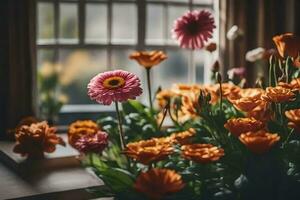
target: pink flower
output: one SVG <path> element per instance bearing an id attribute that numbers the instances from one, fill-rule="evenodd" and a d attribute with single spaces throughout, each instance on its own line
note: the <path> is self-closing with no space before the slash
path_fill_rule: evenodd
<path id="1" fill-rule="evenodd" d="M 217 27 L 214 24 L 214 20 L 210 12 L 204 10 L 202 11 L 190 11 L 185 14 L 174 22 L 174 27 L 172 31 L 173 33 L 173 37 L 178 40 L 180 45 L 182 48 L 199 49 L 203 48 L 205 44 L 204 43 L 210 38 L 212 38 L 213 29 Z"/>
<path id="2" fill-rule="evenodd" d="M 122 102 L 130 99 L 134 99 L 138 96 L 142 94 L 142 90 L 140 86 L 140 81 L 138 77 L 134 74 L 126 71 L 120 70 L 115 70 L 113 71 L 109 71 L 96 75 L 94 78 L 93 77 L 88 85 L 88 94 L 92 100 L 96 100 L 99 103 L 106 105 L 110 105 L 114 101 L 118 102 Z"/>
<path id="3" fill-rule="evenodd" d="M 99 131 L 94 135 L 86 135 L 82 137 L 75 142 L 74 147 L 79 151 L 83 153 L 97 153 L 101 154 L 103 150 L 107 147 L 108 143 L 108 134 L 105 132 Z"/>
<path id="4" fill-rule="evenodd" d="M 246 68 L 242 67 L 236 67 L 234 68 L 233 68 L 227 71 L 227 72 L 229 79 L 233 79 L 235 77 L 244 78 L 246 74 Z"/>

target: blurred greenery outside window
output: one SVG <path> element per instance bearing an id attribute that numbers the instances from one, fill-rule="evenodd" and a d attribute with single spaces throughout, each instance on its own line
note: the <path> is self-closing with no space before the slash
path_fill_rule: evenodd
<path id="1" fill-rule="evenodd" d="M 144 70 L 133 61 L 128 59 L 128 55 L 135 50 L 164 50 L 168 55 L 168 59 L 153 69 L 152 73 L 154 92 L 160 85 L 163 89 L 169 87 L 174 83 L 189 83 L 198 82 L 202 83 L 209 79 L 209 66 L 215 56 L 203 51 L 192 51 L 180 49 L 171 35 L 171 30 L 174 20 L 190 9 L 206 9 L 212 11 L 216 16 L 214 0 L 85 0 L 37 0 L 37 54 L 38 82 L 40 113 L 48 117 L 58 113 L 91 112 L 108 111 L 112 108 L 96 104 L 88 98 L 86 88 L 90 79 L 98 73 L 114 69 L 123 69 L 135 73 L 141 78 L 143 87 L 145 86 Z M 217 41 L 218 31 L 215 32 L 213 41 Z M 143 95 L 140 100 L 146 99 Z"/>

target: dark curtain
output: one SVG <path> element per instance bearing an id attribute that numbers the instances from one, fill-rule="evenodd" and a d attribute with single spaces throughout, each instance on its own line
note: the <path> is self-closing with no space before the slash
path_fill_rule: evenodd
<path id="1" fill-rule="evenodd" d="M 35 114 L 35 109 L 36 105 L 35 98 L 35 60 L 35 10 L 35 0 L 1 0 L 0 8 L 1 44 L 0 54 L 1 72 L 1 104 L 0 113 L 1 117 L 0 124 L 1 131 L 0 135 L 3 139 L 7 130 L 15 127 L 16 125 L 23 117 Z"/>
<path id="2" fill-rule="evenodd" d="M 223 75 L 229 68 L 243 66 L 247 68 L 247 78 L 250 84 L 254 83 L 257 77 L 256 77 L 254 64 L 246 61 L 245 59 L 245 55 L 247 51 L 254 49 L 258 47 L 262 47 L 266 49 L 275 48 L 272 39 L 273 36 L 287 32 L 292 32 L 300 36 L 300 21 L 296 21 L 300 19 L 300 1 L 296 0 L 219 0 L 220 14 L 220 56 L 222 65 Z M 229 41 L 226 37 L 226 33 L 233 25 L 237 25 L 244 33 L 244 35 L 233 41 Z"/>

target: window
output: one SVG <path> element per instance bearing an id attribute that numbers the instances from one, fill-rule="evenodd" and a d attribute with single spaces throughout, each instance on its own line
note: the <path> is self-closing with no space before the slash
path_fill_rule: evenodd
<path id="1" fill-rule="evenodd" d="M 154 68 L 152 76 L 155 84 L 153 90 L 160 86 L 164 88 L 169 87 L 175 82 L 203 82 L 209 77 L 204 69 L 205 62 L 213 60 L 211 55 L 203 51 L 192 52 L 188 50 L 180 49 L 171 36 L 171 28 L 174 20 L 183 14 L 189 9 L 207 9 L 214 12 L 214 0 L 37 0 L 37 66 L 39 70 L 52 63 L 53 68 L 59 71 L 59 92 L 67 95 L 69 100 L 60 112 L 98 111 L 106 108 L 91 101 L 86 94 L 86 87 L 89 80 L 97 73 L 112 69 L 119 68 L 136 73 L 142 79 L 142 83 L 145 83 L 143 71 L 135 62 L 128 59 L 128 55 L 135 50 L 162 50 L 166 52 L 169 58 L 158 67 Z M 215 38 L 217 38 L 217 31 L 215 31 Z"/>

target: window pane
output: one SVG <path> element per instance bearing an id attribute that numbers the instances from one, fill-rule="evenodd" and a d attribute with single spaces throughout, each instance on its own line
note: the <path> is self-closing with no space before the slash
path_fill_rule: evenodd
<path id="1" fill-rule="evenodd" d="M 149 44 L 160 44 L 164 43 L 164 29 L 163 31 L 164 25 L 164 17 L 163 6 L 159 5 L 157 5 L 149 4 L 147 7 L 147 20 L 146 25 L 147 23 L 146 36 L 146 43 Z"/>
<path id="2" fill-rule="evenodd" d="M 173 83 L 187 83 L 188 81 L 188 51 L 184 50 L 169 50 L 171 51 L 167 51 L 168 59 L 162 62 L 160 65 L 153 68 L 154 90 L 154 91 L 160 86 L 163 88 L 167 88 L 171 87 Z"/>
<path id="3" fill-rule="evenodd" d="M 178 2 L 187 3 L 190 1 L 188 0 L 160 0 L 163 2 Z M 157 0 L 145 0 L 150 2 L 153 1 L 157 2 Z"/>
<path id="4" fill-rule="evenodd" d="M 54 38 L 54 7 L 53 3 L 38 3 L 37 8 L 37 22 L 38 20 L 37 29 L 38 27 L 37 34 L 38 44 L 47 43 L 54 43 L 55 39 Z"/>
<path id="5" fill-rule="evenodd" d="M 129 43 L 136 43 L 137 39 L 137 12 L 136 5 L 134 4 L 127 4 L 123 3 L 121 4 L 113 4 L 113 10 L 112 31 L 112 42 L 115 43 L 122 43 L 120 44 Z"/>
<path id="6" fill-rule="evenodd" d="M 54 51 L 55 50 L 49 49 L 40 49 L 39 51 L 38 49 L 37 56 L 37 67 L 40 68 L 46 63 L 53 63 L 55 62 Z"/>
<path id="7" fill-rule="evenodd" d="M 78 41 L 78 9 L 77 4 L 71 3 L 60 3 L 60 11 L 59 9 L 60 17 L 60 21 L 59 26 L 60 30 L 59 35 L 59 42 L 62 43 L 77 43 Z"/>
<path id="8" fill-rule="evenodd" d="M 136 50 L 131 49 L 121 50 L 114 49 L 112 52 L 112 65 L 114 69 L 120 69 L 128 71 L 135 74 L 140 78 L 143 90 L 143 93 L 145 93 L 145 82 L 145 72 L 143 67 L 139 66 L 137 62 L 128 58 L 131 53 L 135 51 Z M 144 99 L 145 95 L 140 95 L 142 96 L 138 99 L 144 102 L 145 98 Z"/>
<path id="9" fill-rule="evenodd" d="M 93 77 L 97 74 L 106 70 L 107 61 L 107 55 L 105 50 L 80 50 L 82 49 L 75 50 L 71 50 L 63 49 L 59 51 L 59 59 L 61 66 L 62 64 L 62 69 L 60 75 L 59 80 L 62 87 L 62 92 L 67 95 L 69 100 L 68 104 L 91 104 L 96 102 L 90 100 L 87 94 L 87 85 L 92 77 Z"/>
<path id="10" fill-rule="evenodd" d="M 175 44 L 176 42 L 177 41 L 172 38 L 172 33 L 171 31 L 173 27 L 174 21 L 179 17 L 180 17 L 188 11 L 188 7 L 186 6 L 169 6 L 168 9 L 168 32 L 169 30 L 168 39 L 168 43 Z"/>
<path id="11" fill-rule="evenodd" d="M 193 0 L 194 3 L 205 4 L 213 4 L 213 0 Z"/>
<path id="12" fill-rule="evenodd" d="M 196 69 L 196 82 L 199 83 L 203 83 L 207 81 L 207 80 L 204 80 L 205 69 L 204 67 L 205 59 L 212 57 L 210 56 L 212 55 L 207 55 L 205 51 L 201 50 L 201 51 L 194 52 L 195 61 Z M 209 71 L 207 75 L 208 75 L 208 79 L 210 78 L 210 66 L 207 66 Z"/>
<path id="13" fill-rule="evenodd" d="M 106 43 L 107 41 L 107 8 L 106 4 L 87 4 L 86 7 L 86 19 L 85 42 L 88 43 Z"/>

